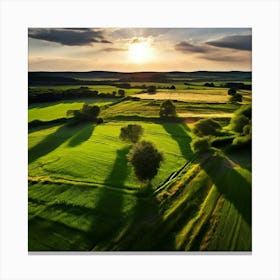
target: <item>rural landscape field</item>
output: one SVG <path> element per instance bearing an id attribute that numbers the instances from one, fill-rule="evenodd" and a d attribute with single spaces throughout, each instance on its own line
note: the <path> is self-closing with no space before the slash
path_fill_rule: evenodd
<path id="1" fill-rule="evenodd" d="M 168 61 L 155 67 L 149 64 L 156 55 L 156 38 L 162 38 L 171 32 L 170 38 L 179 32 L 187 30 L 139 29 L 130 36 L 110 29 L 32 29 L 29 33 L 28 114 L 28 248 L 30 252 L 45 251 L 252 251 L 252 162 L 251 153 L 252 131 L 252 116 L 251 49 L 247 46 L 251 30 L 212 30 L 226 33 L 219 39 L 202 43 L 176 42 L 175 49 L 182 57 L 192 51 L 193 61 L 202 54 L 211 57 L 201 70 L 191 71 L 185 61 L 180 68 Z M 76 46 L 80 51 L 82 42 L 89 48 L 104 44 L 116 45 L 122 38 L 127 45 L 96 50 L 100 56 L 106 55 L 114 62 L 112 54 L 128 52 L 131 68 L 125 64 L 125 71 L 117 64 L 120 71 L 103 70 L 102 65 L 94 65 L 100 60 L 93 60 L 93 68 L 102 70 L 86 71 L 74 66 L 75 72 L 63 59 L 64 69 L 52 67 L 56 62 L 51 58 L 48 63 L 42 60 L 35 61 L 34 53 L 47 56 L 47 52 L 69 52 L 72 57 Z M 220 70 L 212 70 L 213 62 L 220 64 L 219 48 L 225 61 Z M 192 34 L 203 34 L 203 30 L 194 30 Z M 156 32 L 162 32 L 162 36 L 148 35 Z M 113 42 L 117 35 L 119 41 Z"/>

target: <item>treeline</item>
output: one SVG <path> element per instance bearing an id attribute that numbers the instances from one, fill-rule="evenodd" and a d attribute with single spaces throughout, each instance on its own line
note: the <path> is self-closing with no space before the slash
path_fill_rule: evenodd
<path id="1" fill-rule="evenodd" d="M 90 88 L 81 86 L 83 87 L 81 87 L 76 89 L 68 89 L 64 90 L 58 89 L 44 89 L 28 88 L 28 99 L 29 103 L 44 102 L 50 102 L 64 100 L 68 99 L 83 98 L 91 98 L 95 97 L 104 98 L 109 98 L 124 97 L 125 95 L 125 91 L 121 89 L 117 91 L 113 91 L 112 93 L 100 93 L 96 90 L 91 90 Z"/>

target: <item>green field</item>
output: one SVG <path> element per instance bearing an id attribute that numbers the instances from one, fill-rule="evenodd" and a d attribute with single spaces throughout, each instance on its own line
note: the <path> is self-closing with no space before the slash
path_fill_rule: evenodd
<path id="1" fill-rule="evenodd" d="M 57 102 L 48 102 L 36 103 L 29 105 L 28 112 L 28 122 L 35 120 L 35 119 L 44 121 L 48 121 L 60 118 L 68 117 L 66 114 L 68 110 L 77 110 L 81 108 L 85 104 L 102 106 L 105 105 L 110 104 L 118 99 L 108 98 L 84 98 L 82 99 L 78 99 L 61 101 Z"/>
<path id="2" fill-rule="evenodd" d="M 252 251 L 251 214 L 251 152 L 247 150 L 242 152 L 213 149 L 203 154 L 194 154 L 191 149 L 192 134 L 191 129 L 195 120 L 208 117 L 217 119 L 223 125 L 227 125 L 234 112 L 242 105 L 228 102 L 227 88 L 207 89 L 199 83 L 191 89 L 185 89 L 182 82 L 181 87 L 172 91 L 164 89 L 154 95 L 138 94 L 134 88 L 129 93 L 141 99 L 83 98 L 53 102 L 31 103 L 28 109 L 28 121 L 38 120 L 51 121 L 65 117 L 67 110 L 80 110 L 84 103 L 98 105 L 102 108 L 99 116 L 104 120 L 99 124 L 87 122 L 74 125 L 66 121 L 61 123 L 40 123 L 35 126 L 30 124 L 28 136 L 28 251 Z M 151 192 L 146 192 L 143 184 L 136 177 L 131 166 L 128 162 L 127 156 L 132 144 L 121 141 L 119 137 L 121 127 L 129 124 L 140 124 L 144 130 L 142 140 L 152 141 L 163 155 L 164 160 L 156 176 L 151 182 Z M 160 105 L 165 98 L 175 100 L 177 119 L 159 119 Z M 88 86 L 103 92 L 112 92 L 115 87 L 107 86 Z M 251 91 L 244 91 L 244 103 L 251 103 Z M 56 86 L 57 89 L 73 88 L 73 86 Z"/>

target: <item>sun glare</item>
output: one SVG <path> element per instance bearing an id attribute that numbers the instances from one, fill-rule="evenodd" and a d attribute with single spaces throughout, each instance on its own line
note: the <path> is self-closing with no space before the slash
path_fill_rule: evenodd
<path id="1" fill-rule="evenodd" d="M 152 59 L 152 49 L 149 43 L 150 42 L 143 41 L 145 42 L 141 42 L 131 43 L 129 47 L 129 57 L 132 62 L 137 63 L 144 63 Z"/>

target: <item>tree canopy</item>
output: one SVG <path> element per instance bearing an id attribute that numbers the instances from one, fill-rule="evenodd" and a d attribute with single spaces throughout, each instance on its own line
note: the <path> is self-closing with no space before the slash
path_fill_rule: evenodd
<path id="1" fill-rule="evenodd" d="M 133 146 L 130 151 L 128 155 L 128 159 L 132 165 L 134 169 L 135 174 L 138 179 L 143 182 L 148 182 L 155 177 L 157 173 L 161 163 L 163 161 L 163 157 L 162 153 L 157 150 L 153 143 L 146 141 L 141 141 Z"/>
<path id="2" fill-rule="evenodd" d="M 143 134 L 143 129 L 140 125 L 134 124 L 129 124 L 125 127 L 122 127 L 120 131 L 120 136 L 119 136 L 122 141 L 125 141 L 135 143 L 139 141 Z"/>

